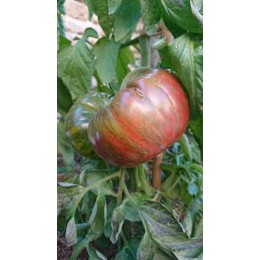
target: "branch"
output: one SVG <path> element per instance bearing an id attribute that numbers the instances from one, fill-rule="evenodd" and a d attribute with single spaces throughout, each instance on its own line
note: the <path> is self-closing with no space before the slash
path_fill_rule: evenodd
<path id="1" fill-rule="evenodd" d="M 131 45 L 133 45 L 138 44 L 141 36 L 139 36 L 133 39 L 128 42 L 125 43 L 121 45 L 120 49 L 127 47 Z"/>

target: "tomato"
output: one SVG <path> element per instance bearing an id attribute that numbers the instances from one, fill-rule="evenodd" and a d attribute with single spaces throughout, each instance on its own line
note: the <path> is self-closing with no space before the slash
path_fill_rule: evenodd
<path id="1" fill-rule="evenodd" d="M 112 102 L 95 114 L 91 120 L 88 127 L 88 132 L 89 140 L 96 152 L 105 160 L 111 164 L 123 167 L 134 167 L 157 156 L 178 140 L 185 130 L 188 123 L 190 111 L 187 97 L 178 79 L 172 74 L 166 70 L 160 69 L 146 69 L 141 74 L 128 80 L 126 86 L 115 95 Z"/>
<path id="2" fill-rule="evenodd" d="M 101 109 L 105 107 L 110 103 L 108 100 L 109 95 L 104 93 L 89 93 L 74 104 L 69 111 L 66 120 L 66 129 L 65 127 L 66 134 L 73 146 L 75 150 L 79 152 L 82 156 L 89 156 L 93 151 L 91 143 L 89 141 L 87 132 L 89 124 L 91 120 L 95 113 L 97 113 Z"/>

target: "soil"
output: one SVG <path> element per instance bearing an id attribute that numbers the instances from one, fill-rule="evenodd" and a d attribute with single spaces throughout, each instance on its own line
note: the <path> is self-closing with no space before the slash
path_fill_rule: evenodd
<path id="1" fill-rule="evenodd" d="M 58 232 L 57 235 L 57 259 L 60 260 L 68 260 L 72 253 L 72 248 L 68 248 L 66 244 L 66 239 L 64 235 L 62 233 Z"/>

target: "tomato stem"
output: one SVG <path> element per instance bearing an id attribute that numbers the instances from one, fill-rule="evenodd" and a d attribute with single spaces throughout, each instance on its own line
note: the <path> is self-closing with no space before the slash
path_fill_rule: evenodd
<path id="1" fill-rule="evenodd" d="M 161 173 L 160 164 L 162 163 L 163 153 L 161 153 L 155 158 L 154 158 L 152 166 L 152 186 L 157 190 L 161 190 Z"/>
<path id="2" fill-rule="evenodd" d="M 151 37 L 147 35 L 143 34 L 145 35 L 141 35 L 139 42 L 140 42 L 141 54 L 141 66 L 144 67 L 151 67 L 151 46 L 150 41 Z"/>

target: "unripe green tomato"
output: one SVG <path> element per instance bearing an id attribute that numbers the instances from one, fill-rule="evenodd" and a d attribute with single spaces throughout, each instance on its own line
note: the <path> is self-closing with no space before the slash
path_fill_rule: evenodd
<path id="1" fill-rule="evenodd" d="M 75 150 L 79 152 L 82 155 L 86 157 L 93 153 L 93 149 L 91 144 L 89 141 L 87 130 L 88 131 L 89 124 L 94 115 L 103 108 L 104 108 L 110 103 L 108 94 L 99 92 L 97 93 L 89 93 L 79 100 L 72 106 L 67 115 L 66 120 L 66 124 L 65 128 L 66 134 Z"/>

